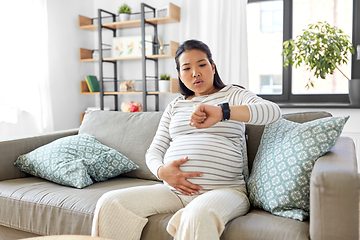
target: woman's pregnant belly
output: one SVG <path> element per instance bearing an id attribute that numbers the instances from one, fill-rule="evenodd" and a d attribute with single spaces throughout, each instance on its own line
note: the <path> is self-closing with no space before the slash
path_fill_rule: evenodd
<path id="1" fill-rule="evenodd" d="M 242 169 L 243 163 L 242 158 L 240 141 L 237 143 L 224 137 L 203 133 L 199 133 L 195 134 L 189 134 L 178 137 L 171 143 L 165 155 L 164 160 L 165 164 L 169 162 L 183 158 L 187 156 L 189 160 L 180 166 L 180 171 L 191 172 L 199 172 L 203 174 L 203 177 L 189 178 L 187 180 L 204 188 L 202 192 L 218 188 L 229 187 L 233 187 L 245 184 L 242 173 Z"/>

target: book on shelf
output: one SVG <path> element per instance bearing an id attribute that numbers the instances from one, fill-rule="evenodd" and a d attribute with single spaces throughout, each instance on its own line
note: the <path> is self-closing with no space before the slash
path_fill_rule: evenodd
<path id="1" fill-rule="evenodd" d="M 96 76 L 94 76 L 88 75 L 90 76 L 85 76 L 85 79 L 90 92 L 99 92 L 100 90 L 99 82 Z"/>

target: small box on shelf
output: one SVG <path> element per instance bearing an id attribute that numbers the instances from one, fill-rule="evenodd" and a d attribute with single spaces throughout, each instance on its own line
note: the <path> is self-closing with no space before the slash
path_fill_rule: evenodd
<path id="1" fill-rule="evenodd" d="M 79 53 L 79 57 L 80 61 L 98 61 L 98 59 L 93 59 L 93 50 L 82 48 L 80 48 Z"/>
<path id="2" fill-rule="evenodd" d="M 80 94 L 97 94 L 95 93 L 90 92 L 90 91 L 86 82 L 87 81 L 81 81 L 80 84 Z"/>
<path id="3" fill-rule="evenodd" d="M 82 29 L 87 30 L 93 31 L 97 30 L 98 25 L 93 25 L 92 19 L 81 15 L 78 15 L 78 27 Z"/>
<path id="4" fill-rule="evenodd" d="M 147 56 L 148 58 L 157 59 L 164 58 L 168 58 L 175 57 L 176 52 L 179 46 L 179 43 L 171 41 L 170 42 L 166 47 L 165 45 L 165 54 L 155 55 Z"/>
<path id="5" fill-rule="evenodd" d="M 179 43 L 171 41 L 170 42 L 170 55 L 174 57 L 175 57 L 177 49 L 178 49 L 179 45 Z"/>
<path id="6" fill-rule="evenodd" d="M 170 92 L 173 93 L 179 93 L 179 79 L 177 78 L 171 78 L 170 81 Z"/>

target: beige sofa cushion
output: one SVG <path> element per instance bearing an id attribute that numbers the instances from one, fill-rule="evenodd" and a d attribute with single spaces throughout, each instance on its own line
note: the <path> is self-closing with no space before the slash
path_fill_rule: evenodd
<path id="1" fill-rule="evenodd" d="M 93 215 L 97 201 L 104 193 L 112 190 L 141 185 L 150 185 L 159 183 L 160 182 L 130 178 L 114 178 L 104 182 L 100 182 L 83 189 L 72 188 L 60 185 L 35 177 L 30 177 L 4 181 L 0 182 L 0 207 L 1 211 L 0 218 L 0 224 L 6 226 L 24 231 L 42 235 L 57 235 L 61 234 L 82 235 L 90 235 Z"/>
<path id="2" fill-rule="evenodd" d="M 239 217 L 229 222 L 226 227 L 220 239 L 233 240 L 266 240 L 277 240 L 281 239 L 296 240 L 309 240 L 309 222 L 307 221 L 302 222 L 294 220 L 275 216 L 262 210 L 254 209 L 244 216 Z M 156 239 L 167 240 L 171 240 L 172 238 L 165 230 L 168 222 L 173 214 L 159 214 L 149 217 L 149 220 L 142 233 L 142 240 L 152 240 Z M 153 237 L 157 235 L 157 239 Z"/>
<path id="3" fill-rule="evenodd" d="M 121 175 L 126 176 L 152 180 L 158 180 L 149 170 L 145 162 L 145 154 L 151 143 L 158 127 L 162 112 L 140 112 L 132 113 L 108 111 L 90 111 L 85 114 L 84 118 L 79 130 L 79 134 L 86 133 L 93 135 L 101 143 L 118 151 L 127 157 L 140 167 L 137 170 Z"/>

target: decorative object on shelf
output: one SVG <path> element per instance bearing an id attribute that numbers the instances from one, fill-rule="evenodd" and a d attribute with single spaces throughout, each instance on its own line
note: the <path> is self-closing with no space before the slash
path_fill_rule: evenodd
<path id="1" fill-rule="evenodd" d="M 85 79 L 90 92 L 99 92 L 100 90 L 99 82 L 96 76 L 92 76 L 88 75 L 90 76 L 85 76 Z"/>
<path id="2" fill-rule="evenodd" d="M 137 56 L 141 56 L 142 54 L 142 41 L 141 36 L 130 36 L 126 37 L 119 37 L 113 38 L 112 49 L 112 57 L 117 58 L 122 57 Z M 153 54 L 152 38 L 151 35 L 146 35 L 145 38 L 145 50 L 146 56 L 149 56 Z"/>
<path id="3" fill-rule="evenodd" d="M 170 76 L 165 74 L 162 74 L 158 83 L 159 83 L 159 92 L 169 92 L 170 90 Z"/>
<path id="4" fill-rule="evenodd" d="M 135 90 L 135 85 L 134 81 L 130 80 L 131 81 L 122 81 L 120 84 L 120 92 L 134 92 Z"/>
<path id="5" fill-rule="evenodd" d="M 327 74 L 333 74 L 335 69 L 339 70 L 349 81 L 349 97 L 352 105 L 360 105 L 360 80 L 354 79 L 349 79 L 338 67 L 338 65 L 345 64 L 349 61 L 347 54 L 355 52 L 349 36 L 344 34 L 342 30 L 325 22 L 319 22 L 316 24 L 309 24 L 309 29 L 303 31 L 303 35 L 298 35 L 295 40 L 291 38 L 283 43 L 284 47 L 282 54 L 284 57 L 284 68 L 289 65 L 298 67 L 302 64 L 304 64 L 308 67 L 307 70 L 314 71 L 314 77 L 325 79 Z M 307 88 L 314 87 L 314 82 L 310 78 L 308 83 L 305 87 Z"/>
<path id="6" fill-rule="evenodd" d="M 159 49 L 161 51 L 158 51 L 158 54 L 163 55 L 165 54 L 164 50 L 164 46 L 160 38 L 161 37 L 158 37 Z"/>
<path id="7" fill-rule="evenodd" d="M 156 18 L 168 17 L 169 15 L 169 6 L 164 6 L 166 7 L 158 8 L 156 10 Z"/>
<path id="8" fill-rule="evenodd" d="M 123 102 L 121 105 L 121 110 L 124 112 L 141 112 L 143 111 L 143 107 L 142 104 L 137 102 L 132 101 L 130 102 Z"/>
<path id="9" fill-rule="evenodd" d="M 99 54 L 98 50 L 93 50 L 92 55 L 92 59 L 99 59 Z"/>
<path id="10" fill-rule="evenodd" d="M 131 9 L 127 4 L 123 4 L 119 9 L 118 14 L 119 12 L 119 21 L 121 22 L 125 21 L 129 21 L 130 19 Z"/>

